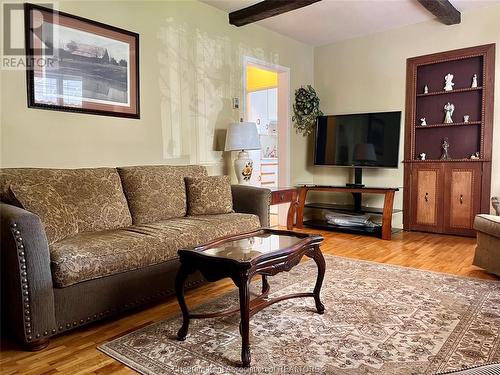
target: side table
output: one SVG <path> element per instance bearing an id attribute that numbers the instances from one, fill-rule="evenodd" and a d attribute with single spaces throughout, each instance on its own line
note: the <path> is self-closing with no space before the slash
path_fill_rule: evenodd
<path id="1" fill-rule="evenodd" d="M 298 190 L 293 187 L 276 187 L 274 188 L 270 188 L 271 192 L 271 200 L 270 204 L 274 205 L 286 203 L 290 203 L 290 204 L 287 216 L 287 229 L 289 230 L 293 229 L 295 216 L 298 204 L 297 200 L 298 196 Z"/>

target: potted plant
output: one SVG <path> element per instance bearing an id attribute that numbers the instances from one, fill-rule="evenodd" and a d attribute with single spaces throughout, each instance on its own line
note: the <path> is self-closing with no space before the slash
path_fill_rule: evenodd
<path id="1" fill-rule="evenodd" d="M 323 115 L 323 113 L 319 108 L 320 99 L 319 99 L 315 90 L 310 84 L 305 87 L 301 87 L 295 91 L 295 102 L 293 105 L 293 112 L 292 121 L 297 132 L 307 136 L 312 133 L 316 124 L 317 117 Z"/>

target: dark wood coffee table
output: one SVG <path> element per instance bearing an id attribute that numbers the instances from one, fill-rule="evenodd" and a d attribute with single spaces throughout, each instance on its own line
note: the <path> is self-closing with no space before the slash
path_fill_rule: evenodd
<path id="1" fill-rule="evenodd" d="M 177 335 L 178 340 L 186 340 L 190 319 L 212 318 L 226 316 L 240 312 L 241 316 L 240 327 L 240 333 L 242 337 L 242 348 L 241 355 L 243 367 L 249 367 L 251 360 L 249 342 L 249 321 L 252 316 L 264 308 L 273 304 L 290 298 L 313 297 L 318 314 L 324 313 L 324 307 L 320 300 L 320 293 L 325 271 L 325 261 L 319 247 L 324 238 L 317 235 L 287 231 L 263 229 L 253 232 L 219 239 L 205 245 L 190 249 L 179 250 L 181 265 L 176 278 L 176 293 L 183 317 L 183 323 Z M 184 297 L 184 284 L 187 277 L 196 271 L 200 271 L 207 281 L 213 282 L 225 278 L 230 278 L 239 289 L 240 307 L 218 312 L 203 314 L 191 314 L 188 310 Z M 298 264 L 304 255 L 313 259 L 318 266 L 318 273 L 313 292 L 291 294 L 273 298 L 267 298 L 270 288 L 267 278 L 283 271 L 289 271 Z M 262 275 L 262 294 L 250 301 L 249 284 L 255 275 Z"/>

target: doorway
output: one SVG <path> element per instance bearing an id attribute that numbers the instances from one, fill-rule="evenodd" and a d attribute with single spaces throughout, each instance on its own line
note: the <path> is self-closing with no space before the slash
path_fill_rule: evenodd
<path id="1" fill-rule="evenodd" d="M 289 68 L 254 59 L 249 57 L 244 57 L 244 99 L 243 106 L 245 121 L 256 122 L 262 150 L 251 151 L 251 157 L 254 162 L 254 171 L 250 183 L 255 186 L 271 188 L 290 186 L 290 131 L 289 116 L 290 94 L 289 77 L 290 73 Z M 289 203 L 270 207 L 271 226 L 281 225 L 286 226 L 286 217 Z"/>

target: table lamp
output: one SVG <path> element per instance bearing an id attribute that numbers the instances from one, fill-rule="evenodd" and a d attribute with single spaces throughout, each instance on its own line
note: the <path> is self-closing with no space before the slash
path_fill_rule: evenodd
<path id="1" fill-rule="evenodd" d="M 355 145 L 354 154 L 354 158 L 353 156 L 354 161 L 359 163 L 355 165 L 372 165 L 377 159 L 374 145 L 370 143 L 361 143 Z"/>
<path id="2" fill-rule="evenodd" d="M 250 158 L 247 150 L 259 150 L 261 147 L 256 124 L 252 122 L 231 123 L 227 132 L 225 146 L 225 151 L 235 151 L 239 150 L 238 157 L 234 162 L 235 172 L 237 176 L 239 184 L 249 184 L 253 170 L 253 162 Z"/>

